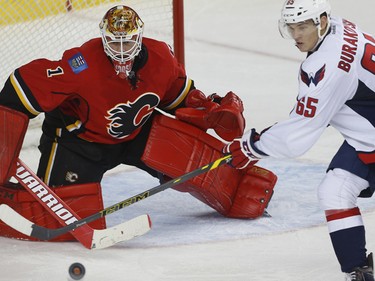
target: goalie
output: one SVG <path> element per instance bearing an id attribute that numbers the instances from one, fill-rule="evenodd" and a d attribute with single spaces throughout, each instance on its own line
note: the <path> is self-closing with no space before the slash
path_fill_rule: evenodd
<path id="1" fill-rule="evenodd" d="M 242 113 L 243 109 L 241 100 L 231 91 L 223 97 L 216 95 L 208 97 L 194 87 L 193 81 L 186 75 L 184 67 L 178 63 L 167 44 L 143 36 L 144 24 L 135 11 L 127 6 L 118 5 L 108 10 L 100 23 L 101 38 L 95 38 L 76 48 L 66 50 L 60 60 L 37 59 L 16 69 L 9 77 L 0 93 L 0 122 L 7 132 L 0 138 L 2 147 L 6 147 L 6 153 L 1 154 L 0 185 L 2 196 L 0 203 L 6 203 L 31 220 L 48 227 L 59 227 L 58 222 L 51 217 L 23 190 L 9 182 L 21 147 L 28 119 L 45 112 L 39 148 L 41 155 L 37 175 L 74 209 L 78 215 L 84 217 L 103 209 L 100 183 L 105 172 L 121 164 L 131 165 L 143 170 L 162 181 L 166 178 L 178 176 L 222 156 L 223 142 L 205 133 L 210 127 L 223 139 L 229 141 L 242 135 L 245 125 Z M 254 218 L 262 215 L 271 195 L 276 179 L 274 174 L 260 167 L 239 171 L 226 165 L 177 187 L 181 191 L 186 191 L 225 216 L 239 218 Z M 28 239 L 4 225 L 0 223 L 0 235 Z M 105 222 L 103 218 L 90 225 L 96 228 L 105 228 Z M 178 120 L 163 116 L 156 109 L 175 115 Z M 58 238 L 59 241 L 72 239 L 69 233 Z"/>

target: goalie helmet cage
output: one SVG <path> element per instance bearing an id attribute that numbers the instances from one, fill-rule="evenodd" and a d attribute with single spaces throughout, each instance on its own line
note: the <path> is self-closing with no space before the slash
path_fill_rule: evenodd
<path id="1" fill-rule="evenodd" d="M 6 79 L 14 69 L 34 59 L 45 58 L 56 60 L 60 58 L 64 50 L 77 46 L 94 37 L 100 37 L 99 22 L 109 8 L 123 1 L 103 0 L 25 0 L 10 1 L 0 0 L 0 42 L 0 52 L 2 56 L 2 65 L 0 69 L 0 88 L 4 85 Z M 144 36 L 167 42 L 173 49 L 178 60 L 184 64 L 184 47 L 183 0 L 127 0 L 124 4 L 134 9 L 140 16 L 145 23 Z"/>

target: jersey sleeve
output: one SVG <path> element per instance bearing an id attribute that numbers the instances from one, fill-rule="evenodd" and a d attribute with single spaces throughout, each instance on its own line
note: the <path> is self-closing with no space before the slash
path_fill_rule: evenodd
<path id="1" fill-rule="evenodd" d="M 351 96 L 357 86 L 358 81 L 353 74 L 337 70 L 336 64 L 334 59 L 325 61 L 312 56 L 310 60 L 306 60 L 301 66 L 299 74 L 299 92 L 296 103 L 288 119 L 284 121 L 277 123 L 262 134 L 259 141 L 255 143 L 256 147 L 268 155 L 278 158 L 292 158 L 300 156 L 309 150 L 322 134 L 334 116 Z M 328 54 L 319 54 L 323 57 Z"/>
<path id="2" fill-rule="evenodd" d="M 38 59 L 22 66 L 14 71 L 7 80 L 0 94 L 0 103 L 4 105 L 25 113 L 31 118 L 35 117 L 42 112 L 46 112 L 51 111 L 63 103 L 68 98 L 70 94 L 76 92 L 79 86 L 78 80 L 71 79 L 72 74 L 68 62 L 64 60 L 54 61 L 43 59 Z"/>
<path id="3" fill-rule="evenodd" d="M 172 51 L 168 49 L 166 57 L 168 58 L 170 67 L 168 87 L 164 96 L 163 100 L 161 101 L 160 108 L 168 112 L 172 112 L 183 105 L 183 102 L 190 90 L 194 88 L 194 82 L 187 75 L 184 66 L 178 62 Z"/>
<path id="4" fill-rule="evenodd" d="M 190 90 L 194 89 L 194 82 L 187 76 L 180 76 L 174 81 L 171 87 L 167 92 L 167 96 L 173 96 L 173 100 L 170 102 L 168 102 L 164 109 L 165 110 L 169 112 L 173 112 L 178 108 L 185 106 L 184 101 L 190 91 Z"/>

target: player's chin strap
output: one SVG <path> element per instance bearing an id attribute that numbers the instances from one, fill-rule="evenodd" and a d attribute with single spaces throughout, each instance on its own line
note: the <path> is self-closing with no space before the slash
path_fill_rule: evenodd
<path id="1" fill-rule="evenodd" d="M 320 22 L 317 27 L 318 36 L 318 40 L 316 44 L 312 49 L 312 51 L 315 51 L 320 44 L 328 33 L 329 33 L 330 29 L 330 17 L 327 17 L 327 26 L 323 34 L 321 34 L 322 28 Z"/>
<path id="2" fill-rule="evenodd" d="M 115 204 L 85 218 L 81 219 L 77 217 L 73 210 L 63 201 L 46 185 L 25 166 L 21 160 L 18 160 L 18 165 L 16 177 L 20 182 L 35 198 L 39 202 L 57 219 L 65 226 L 55 229 L 46 228 L 38 225 L 26 219 L 8 206 L 4 204 L 0 205 L 0 219 L 16 230 L 26 235 L 43 240 L 50 240 L 65 233 L 70 232 L 86 247 L 90 249 L 108 247 L 120 241 L 121 235 L 129 231 L 124 227 L 115 226 L 109 229 L 99 230 L 94 230 L 86 224 L 108 215 L 160 192 L 184 182 L 194 177 L 214 169 L 231 161 L 231 155 L 226 155 L 208 164 L 153 188 L 147 190 Z M 145 225 L 147 219 L 148 226 L 150 227 L 149 217 L 143 217 L 141 216 L 127 222 L 129 227 L 133 227 L 131 234 L 134 237 L 144 234 L 147 229 Z M 48 207 L 50 201 L 45 198 L 51 199 L 53 196 L 61 205 L 61 209 Z M 100 244 L 103 239 L 105 241 L 104 246 Z M 103 234 L 97 234 L 101 230 Z M 122 241 L 130 239 L 126 239 L 127 235 Z M 142 217 L 142 219 L 135 220 Z"/>

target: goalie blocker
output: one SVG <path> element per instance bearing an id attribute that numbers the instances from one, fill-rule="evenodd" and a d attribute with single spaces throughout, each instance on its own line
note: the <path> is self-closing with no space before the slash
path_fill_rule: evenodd
<path id="1" fill-rule="evenodd" d="M 196 177 L 178 186 L 176 190 L 189 193 L 224 216 L 234 218 L 256 218 L 263 215 L 265 209 L 270 201 L 277 178 L 271 171 L 255 166 L 242 170 L 235 169 L 228 165 L 224 165 L 213 170 Z M 222 142 L 198 128 L 181 121 L 161 115 L 155 117 L 148 141 L 142 160 L 151 167 L 172 178 L 179 176 L 222 157 Z"/>

